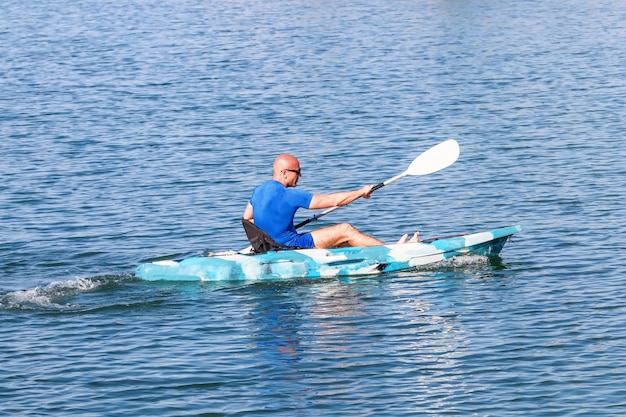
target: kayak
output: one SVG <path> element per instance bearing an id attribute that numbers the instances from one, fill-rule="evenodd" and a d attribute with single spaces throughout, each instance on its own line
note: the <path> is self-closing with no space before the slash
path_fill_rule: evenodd
<path id="1" fill-rule="evenodd" d="M 420 242 L 364 247 L 355 247 L 324 249 L 304 249 L 272 251 L 262 254 L 244 254 L 236 251 L 218 253 L 207 256 L 195 256 L 180 260 L 164 260 L 140 264 L 136 269 L 135 276 L 144 280 L 155 281 L 270 281 L 304 278 L 309 279 L 328 277 L 374 275 L 413 269 L 420 266 L 436 263 L 452 257 L 463 255 L 498 256 L 509 238 L 523 229 L 519 226 L 509 226 L 484 232 L 432 239 Z"/>

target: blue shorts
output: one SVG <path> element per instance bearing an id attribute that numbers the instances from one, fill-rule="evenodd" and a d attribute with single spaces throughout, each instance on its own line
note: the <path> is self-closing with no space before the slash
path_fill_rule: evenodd
<path id="1" fill-rule="evenodd" d="M 302 248 L 314 248 L 315 246 L 311 233 L 307 233 L 303 234 L 298 234 L 298 236 L 288 242 L 285 243 L 285 245 L 292 246 L 296 246 Z"/>

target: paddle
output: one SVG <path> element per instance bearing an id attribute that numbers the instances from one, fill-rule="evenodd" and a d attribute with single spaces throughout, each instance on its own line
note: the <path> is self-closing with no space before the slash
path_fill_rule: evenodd
<path id="1" fill-rule="evenodd" d="M 400 174 L 376 185 L 372 188 L 372 192 L 392 183 L 406 176 L 414 176 L 431 174 L 447 167 L 454 163 L 458 158 L 460 154 L 460 149 L 458 143 L 453 139 L 449 139 L 425 151 L 412 161 L 408 168 Z M 303 221 L 294 227 L 299 228 L 328 214 L 338 209 L 339 205 L 330 208 Z"/>

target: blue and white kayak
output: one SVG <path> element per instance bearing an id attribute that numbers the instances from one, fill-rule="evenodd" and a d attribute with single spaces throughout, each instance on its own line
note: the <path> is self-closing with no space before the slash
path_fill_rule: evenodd
<path id="1" fill-rule="evenodd" d="M 355 247 L 328 249 L 307 249 L 274 251 L 263 254 L 252 255 L 235 252 L 225 252 L 206 257 L 200 256 L 187 258 L 180 261 L 166 260 L 140 264 L 134 274 L 141 279 L 152 281 L 233 281 L 237 280 L 254 281 L 272 281 L 299 278 L 311 278 L 368 275 L 372 275 L 405 270 L 438 262 L 455 256 L 470 255 L 495 256 L 499 255 L 504 245 L 513 234 L 522 230 L 520 226 L 510 226 L 485 232 L 435 239 L 430 241 L 367 247 Z"/>

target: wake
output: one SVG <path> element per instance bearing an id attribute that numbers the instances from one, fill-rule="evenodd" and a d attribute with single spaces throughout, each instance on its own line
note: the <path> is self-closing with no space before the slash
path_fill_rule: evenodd
<path id="1" fill-rule="evenodd" d="M 118 275 L 114 276 L 106 276 L 87 278 L 77 278 L 68 280 L 52 282 L 44 286 L 37 286 L 29 289 L 13 291 L 0 295 L 0 309 L 23 310 L 66 310 L 75 308 L 79 306 L 68 303 L 69 300 L 82 294 L 96 291 L 101 288 L 106 287 L 126 281 L 133 278 L 129 276 Z"/>

